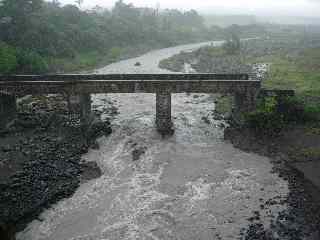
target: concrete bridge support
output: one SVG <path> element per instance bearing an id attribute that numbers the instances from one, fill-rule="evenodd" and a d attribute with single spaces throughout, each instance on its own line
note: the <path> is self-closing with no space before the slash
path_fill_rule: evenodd
<path id="1" fill-rule="evenodd" d="M 16 97 L 13 95 L 0 94 L 0 127 L 2 127 L 4 126 L 13 119 L 14 119 L 17 113 Z"/>
<path id="2" fill-rule="evenodd" d="M 262 82 L 255 80 L 250 80 L 248 74 L 107 74 L 103 75 L 99 74 L 68 74 L 66 75 L 18 75 L 6 76 L 0 75 L 0 92 L 19 96 L 30 95 L 67 93 L 68 94 L 80 95 L 80 102 L 81 122 L 85 125 L 91 124 L 92 119 L 90 94 L 109 93 L 156 93 L 156 125 L 159 132 L 164 134 L 173 133 L 171 118 L 171 93 L 183 93 L 187 92 L 202 93 L 213 93 L 236 94 L 236 107 L 235 111 L 238 115 L 249 111 L 255 107 L 255 92 L 259 91 Z M 0 114 L 3 116 L 15 109 L 3 102 L 11 102 L 9 97 L 1 98 L 0 107 L 1 105 Z M 72 102 L 67 102 L 71 106 Z"/>
<path id="3" fill-rule="evenodd" d="M 80 93 L 80 118 L 81 124 L 85 126 L 89 126 L 92 120 L 93 120 L 93 116 L 91 110 L 91 95 L 86 93 L 82 93 L 81 95 Z"/>
<path id="4" fill-rule="evenodd" d="M 173 134 L 174 130 L 173 131 L 173 126 L 171 118 L 171 92 L 161 91 L 156 93 L 156 125 L 158 132 L 164 135 L 165 134 Z"/>
<path id="5" fill-rule="evenodd" d="M 244 92 L 236 92 L 234 96 L 234 104 L 233 115 L 232 117 L 234 121 L 239 123 L 243 122 L 245 114 L 255 110 L 256 108 L 257 94 L 259 94 L 255 91 L 246 91 Z"/>

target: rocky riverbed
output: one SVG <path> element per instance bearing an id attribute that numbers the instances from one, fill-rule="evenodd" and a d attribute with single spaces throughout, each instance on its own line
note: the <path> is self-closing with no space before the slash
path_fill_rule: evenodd
<path id="1" fill-rule="evenodd" d="M 315 42 L 300 42 L 294 39 L 283 39 L 259 38 L 257 39 L 243 40 L 241 43 L 241 50 L 236 54 L 226 54 L 220 46 L 213 45 L 205 46 L 193 51 L 182 51 L 169 58 L 163 59 L 159 64 L 160 68 L 176 72 L 185 72 L 190 73 L 194 72 L 203 73 L 248 73 L 252 79 L 264 80 L 267 75 L 271 62 L 260 62 L 262 61 L 254 62 L 261 57 L 271 56 L 274 54 L 282 54 L 289 59 L 294 58 L 300 54 L 305 49 L 319 46 L 319 43 Z"/>
<path id="2" fill-rule="evenodd" d="M 97 147 L 95 139 L 104 135 L 109 135 L 111 131 L 109 122 L 96 121 L 87 131 L 80 126 L 77 116 L 69 114 L 63 100 L 60 96 L 26 98 L 20 102 L 19 107 L 20 112 L 14 121 L 10 123 L 0 131 L 0 189 L 1 193 L 0 202 L 0 239 L 12 239 L 15 232 L 24 228 L 26 223 L 35 218 L 46 208 L 64 198 L 71 196 L 81 183 L 101 175 L 101 171 L 95 162 L 87 162 L 81 161 L 81 155 L 87 152 L 90 147 Z"/>
<path id="3" fill-rule="evenodd" d="M 305 135 L 303 131 L 296 128 L 287 128 L 280 133 L 280 137 L 259 136 L 250 129 L 233 127 L 230 127 L 225 130 L 225 139 L 229 141 L 236 147 L 248 152 L 254 152 L 261 155 L 270 157 L 272 160 L 274 172 L 278 173 L 281 178 L 286 179 L 289 183 L 289 188 L 290 192 L 286 199 L 283 199 L 283 203 L 287 204 L 288 206 L 271 225 L 271 229 L 262 229 L 260 221 L 259 212 L 257 212 L 258 217 L 253 219 L 252 223 L 246 233 L 247 239 L 308 239 L 315 240 L 320 239 L 320 188 L 316 185 L 314 181 L 310 181 L 310 171 L 305 176 L 303 171 L 295 166 L 296 163 L 307 165 L 312 161 L 319 161 L 319 159 L 311 159 L 311 156 L 299 154 L 299 149 L 304 145 L 303 149 L 320 149 L 320 137 L 317 133 Z M 262 203 L 261 207 L 262 209 L 266 206 Z M 269 204 L 276 201 L 272 201 L 265 204 Z"/>
<path id="4" fill-rule="evenodd" d="M 254 46 L 256 42 L 263 40 L 251 40 L 247 41 L 242 41 L 242 48 L 240 54 L 224 54 L 223 48 L 214 46 L 205 46 L 197 50 L 193 51 L 184 51 L 169 58 L 162 60 L 159 64 L 159 68 L 167 69 L 176 72 L 185 72 L 190 73 L 194 72 L 203 73 L 246 73 L 250 74 L 251 78 L 256 79 L 263 80 L 267 73 L 269 67 L 269 63 L 248 63 L 247 58 L 256 56 L 260 56 L 264 53 L 264 49 L 257 52 L 257 50 L 253 51 L 254 50 L 250 47 L 252 43 Z"/>
<path id="5" fill-rule="evenodd" d="M 16 235 L 17 239 L 26 240 L 60 240 L 146 239 L 177 239 L 188 240 L 199 239 L 203 240 L 212 239 L 317 239 L 316 224 L 316 201 L 312 201 L 307 205 L 309 192 L 301 184 L 303 179 L 295 176 L 295 171 L 282 165 L 277 170 L 272 159 L 256 154 L 243 151 L 234 147 L 223 138 L 226 121 L 216 119 L 214 96 L 205 94 L 177 94 L 172 96 L 172 110 L 175 133 L 172 137 L 164 138 L 156 132 L 154 127 L 155 105 L 155 96 L 151 94 L 102 94 L 93 96 L 93 106 L 102 113 L 102 119 L 107 119 L 110 112 L 117 112 L 111 122 L 113 133 L 98 140 L 99 149 L 91 149 L 81 158 L 90 162 L 95 161 L 100 168 L 102 175 L 81 185 L 70 198 L 64 199 L 47 209 L 36 219 L 29 223 L 27 227 Z M 116 63 L 94 71 L 98 73 L 167 73 L 171 71 L 157 68 L 160 61 L 182 51 L 192 51 L 209 43 L 183 46 L 151 52 L 140 57 Z M 309 207 L 310 218 L 308 218 L 302 206 Z M 112 111 L 103 111 L 109 104 L 114 106 Z M 138 61 L 140 66 L 134 66 Z"/>

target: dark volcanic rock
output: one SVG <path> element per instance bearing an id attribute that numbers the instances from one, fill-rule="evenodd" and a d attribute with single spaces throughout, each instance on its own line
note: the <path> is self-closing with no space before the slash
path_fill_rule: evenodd
<path id="1" fill-rule="evenodd" d="M 82 181 L 86 181 L 100 177 L 102 174 L 101 170 L 97 164 L 96 162 L 88 162 L 86 163 L 82 163 L 81 166 L 81 179 Z"/>
<path id="2" fill-rule="evenodd" d="M 273 205 L 278 204 L 285 204 L 289 207 L 280 213 L 272 223 L 270 229 L 264 229 L 258 217 L 257 219 L 257 213 L 253 213 L 253 216 L 247 220 L 251 223 L 247 229 L 243 229 L 241 239 L 252 239 L 289 240 L 320 239 L 319 233 L 320 227 L 320 189 L 316 188 L 311 182 L 305 179 L 303 174 L 292 167 L 288 161 L 288 157 L 281 153 L 278 145 L 274 144 L 275 139 L 269 139 L 263 136 L 256 136 L 251 130 L 244 128 L 228 128 L 225 132 L 225 139 L 229 140 L 237 147 L 243 150 L 253 152 L 273 158 L 273 162 L 274 166 L 273 171 L 278 173 L 280 177 L 288 181 L 290 191 L 287 199 L 271 199 L 262 204 L 262 209 L 267 209 Z"/>
<path id="3" fill-rule="evenodd" d="M 145 154 L 146 148 L 144 147 L 139 147 L 135 149 L 134 149 L 132 153 L 132 160 L 135 161 L 139 160 L 141 156 L 141 155 Z"/>
<path id="4" fill-rule="evenodd" d="M 80 163 L 81 155 L 87 152 L 89 143 L 95 142 L 96 138 L 111 133 L 110 122 L 95 121 L 93 125 L 85 132 L 79 124 L 70 122 L 69 116 L 48 111 L 19 114 L 17 118 L 0 138 L 0 184 L 1 195 L 0 198 L 0 239 L 10 239 L 16 231 L 22 230 L 28 222 L 35 218 L 45 208 L 61 199 L 71 196 L 78 187 L 80 182 L 89 180 L 101 176 L 101 171 L 96 163 Z"/>

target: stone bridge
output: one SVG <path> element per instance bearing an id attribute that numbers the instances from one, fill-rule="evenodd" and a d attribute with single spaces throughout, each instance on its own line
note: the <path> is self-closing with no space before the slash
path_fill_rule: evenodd
<path id="1" fill-rule="evenodd" d="M 248 74 L 146 74 L 113 74 L 101 75 L 70 74 L 66 75 L 22 75 L 6 76 L 0 75 L 0 117 L 4 119 L 14 116 L 16 109 L 15 98 L 27 95 L 56 94 L 80 95 L 81 119 L 85 125 L 90 121 L 91 111 L 91 99 L 90 94 L 109 93 L 156 93 L 156 124 L 158 131 L 165 134 L 172 132 L 171 109 L 171 93 L 214 93 L 231 94 L 235 96 L 235 102 L 234 106 L 236 115 L 247 112 L 255 108 L 256 98 L 260 90 L 261 82 L 256 80 L 249 80 Z"/>

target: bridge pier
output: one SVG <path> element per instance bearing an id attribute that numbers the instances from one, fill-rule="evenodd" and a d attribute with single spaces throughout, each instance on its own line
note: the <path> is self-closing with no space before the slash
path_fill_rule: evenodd
<path id="1" fill-rule="evenodd" d="M 243 122 L 245 114 L 255 110 L 256 109 L 257 93 L 256 91 L 247 91 L 243 92 L 236 92 L 234 96 L 234 106 L 233 115 L 232 117 L 234 121 L 239 123 Z"/>
<path id="2" fill-rule="evenodd" d="M 91 103 L 91 95 L 86 93 L 81 93 L 80 96 L 80 117 L 81 125 L 85 126 L 89 126 L 92 120 Z"/>
<path id="3" fill-rule="evenodd" d="M 17 112 L 16 97 L 13 95 L 1 94 L 0 92 L 0 127 L 2 127 L 6 125 L 9 122 L 16 117 Z"/>
<path id="4" fill-rule="evenodd" d="M 164 135 L 169 134 L 173 134 L 174 131 L 171 116 L 171 92 L 161 91 L 156 93 L 156 125 L 158 132 Z"/>

